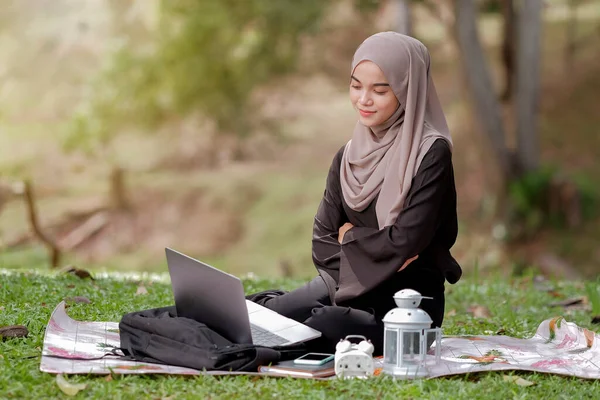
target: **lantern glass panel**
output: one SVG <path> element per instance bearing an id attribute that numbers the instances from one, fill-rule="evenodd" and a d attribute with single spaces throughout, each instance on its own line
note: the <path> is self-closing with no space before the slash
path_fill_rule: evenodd
<path id="1" fill-rule="evenodd" d="M 420 331 L 404 331 L 402 341 L 403 339 L 402 354 L 402 359 L 403 363 L 409 363 L 418 362 L 420 358 L 421 345 L 420 342 Z"/>
<path id="2" fill-rule="evenodd" d="M 397 364 L 398 346 L 398 334 L 397 330 L 389 329 L 385 329 L 385 337 L 384 362 L 387 364 Z"/>
<path id="3" fill-rule="evenodd" d="M 437 330 L 425 330 L 426 340 L 427 345 L 426 352 L 427 354 L 434 355 L 438 350 L 439 352 L 439 344 L 436 342 L 437 338 Z"/>

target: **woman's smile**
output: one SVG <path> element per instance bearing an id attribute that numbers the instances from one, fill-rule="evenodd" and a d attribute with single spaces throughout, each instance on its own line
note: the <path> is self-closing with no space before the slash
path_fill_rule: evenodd
<path id="1" fill-rule="evenodd" d="M 368 111 L 360 109 L 359 110 L 359 114 L 360 112 L 361 116 L 366 117 L 364 118 L 371 116 L 377 112 L 373 111 Z"/>

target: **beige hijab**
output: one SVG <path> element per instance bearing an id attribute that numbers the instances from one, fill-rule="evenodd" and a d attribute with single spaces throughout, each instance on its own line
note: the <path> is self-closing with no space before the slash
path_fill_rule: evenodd
<path id="1" fill-rule="evenodd" d="M 376 207 L 379 229 L 394 224 L 398 215 L 402 209 L 413 178 L 417 171 L 422 160 L 436 139 L 443 138 L 453 147 L 447 124 L 430 73 L 430 58 L 427 48 L 419 41 L 408 36 L 393 32 L 382 32 L 367 38 L 358 48 L 353 58 L 352 72 L 361 61 L 369 60 L 378 65 L 383 72 L 400 104 L 395 113 L 382 125 L 370 128 L 358 122 L 354 130 L 353 136 L 344 149 L 341 166 L 340 179 L 344 199 L 350 208 L 359 212 L 365 209 L 379 193 Z"/>

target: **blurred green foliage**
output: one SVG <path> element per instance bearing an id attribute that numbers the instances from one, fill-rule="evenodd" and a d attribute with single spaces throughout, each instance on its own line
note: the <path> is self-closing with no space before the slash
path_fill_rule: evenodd
<path id="1" fill-rule="evenodd" d="M 551 167 L 545 167 L 533 172 L 525 175 L 518 179 L 512 181 L 509 185 L 509 216 L 510 220 L 513 224 L 517 223 L 523 227 L 528 232 L 536 231 L 546 222 L 548 189 L 555 173 L 555 169 Z"/>
<path id="2" fill-rule="evenodd" d="M 497 13 L 501 13 L 502 11 L 502 2 L 506 0 L 481 0 L 480 3 L 479 8 L 481 12 L 490 14 Z"/>
<path id="3" fill-rule="evenodd" d="M 527 174 L 509 183 L 508 198 L 508 218 L 512 232 L 508 235 L 513 240 L 531 236 L 544 227 L 564 228 L 568 225 L 567 221 L 569 213 L 576 213 L 581 218 L 586 219 L 594 217 L 596 212 L 596 206 L 599 194 L 592 182 L 585 176 L 576 174 L 568 177 L 561 173 L 559 167 L 543 166 L 537 170 Z"/>
<path id="4" fill-rule="evenodd" d="M 64 141 L 66 149 L 78 148 L 93 149 L 108 142 L 117 132 L 128 128 L 151 130 L 163 122 L 180 118 L 192 113 L 198 113 L 215 123 L 220 132 L 245 137 L 256 120 L 248 100 L 252 89 L 274 77 L 294 69 L 299 53 L 302 36 L 315 32 L 328 2 L 320 0 L 218 0 L 163 0 L 160 4 L 159 22 L 146 45 L 125 42 L 116 52 L 112 61 L 95 85 L 91 102 L 74 117 Z"/>
<path id="5" fill-rule="evenodd" d="M 355 4 L 357 9 L 361 12 L 366 13 L 371 12 L 376 10 L 381 6 L 384 1 L 385 0 L 355 0 Z"/>
<path id="6" fill-rule="evenodd" d="M 592 309 L 592 315 L 595 317 L 600 317 L 600 280 L 596 279 L 595 281 L 585 282 L 585 289 L 587 297 Z"/>

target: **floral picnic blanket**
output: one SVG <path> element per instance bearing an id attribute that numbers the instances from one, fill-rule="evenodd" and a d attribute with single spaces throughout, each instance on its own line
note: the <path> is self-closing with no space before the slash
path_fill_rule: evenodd
<path id="1" fill-rule="evenodd" d="M 431 355 L 426 363 L 430 378 L 485 371 L 512 370 L 524 370 L 594 379 L 600 379 L 600 335 L 569 322 L 559 316 L 542 322 L 532 338 L 522 339 L 505 336 L 444 336 L 441 343 L 441 362 L 437 364 L 431 362 Z M 51 316 L 45 332 L 40 369 L 44 372 L 59 374 L 160 374 L 191 375 L 208 374 L 213 375 L 250 374 L 246 372 L 203 371 L 168 365 L 143 363 L 119 359 L 115 356 L 105 356 L 109 350 L 120 345 L 118 322 L 94 322 L 76 321 L 67 315 L 64 301 L 57 305 Z M 381 366 L 379 358 L 376 365 Z"/>

